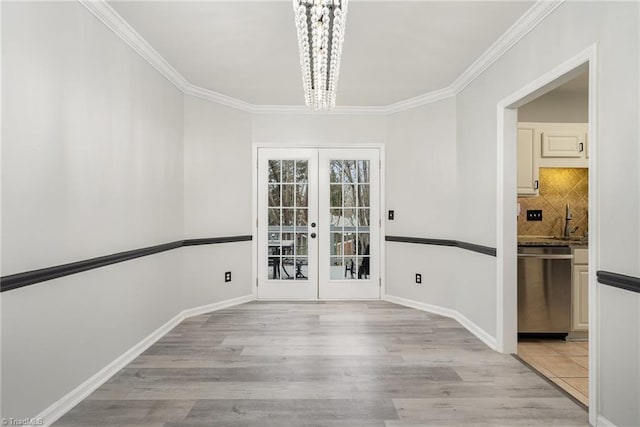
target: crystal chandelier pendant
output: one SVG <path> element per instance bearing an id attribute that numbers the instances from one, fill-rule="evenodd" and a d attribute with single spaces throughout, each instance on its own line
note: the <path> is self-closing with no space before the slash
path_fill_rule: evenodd
<path id="1" fill-rule="evenodd" d="M 335 100 L 344 35 L 348 0 L 293 0 L 302 74 L 306 105 L 312 109 L 329 109 L 335 107 Z"/>

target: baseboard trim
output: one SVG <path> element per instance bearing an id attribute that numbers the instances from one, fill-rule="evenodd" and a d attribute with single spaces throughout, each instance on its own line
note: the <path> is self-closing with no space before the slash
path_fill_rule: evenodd
<path id="1" fill-rule="evenodd" d="M 383 300 L 408 307 L 454 319 L 484 343 L 495 352 L 497 349 L 496 339 L 468 318 L 457 310 L 421 302 L 391 295 L 384 295 Z"/>
<path id="2" fill-rule="evenodd" d="M 253 294 L 200 306 L 182 311 L 143 339 L 117 358 L 88 379 L 37 415 L 35 419 L 42 419 L 45 426 L 49 426 L 55 422 L 83 400 L 120 370 L 130 363 L 157 341 L 185 319 L 191 317 L 246 303 L 254 300 Z"/>
<path id="3" fill-rule="evenodd" d="M 444 316 L 450 318 L 455 319 L 457 313 L 455 310 L 435 305 L 420 302 L 400 297 L 389 295 L 385 295 L 382 299 L 386 301 L 427 312 Z"/>
<path id="4" fill-rule="evenodd" d="M 210 312 L 219 310 L 231 307 L 253 301 L 256 298 L 252 295 L 248 295 L 239 297 L 222 301 L 201 306 L 185 310 L 181 313 L 184 319 L 196 316 Z"/>
<path id="5" fill-rule="evenodd" d="M 616 425 L 603 416 L 602 415 L 598 415 L 597 418 L 597 422 L 596 426 L 599 427 L 617 427 Z"/>
<path id="6" fill-rule="evenodd" d="M 154 343 L 176 326 L 183 320 L 182 313 L 180 313 L 150 334 L 84 382 L 40 413 L 35 417 L 44 420 L 44 425 L 50 425 L 56 421 L 104 383 L 116 373 L 141 354 Z"/>
<path id="7" fill-rule="evenodd" d="M 455 319 L 490 348 L 495 351 L 497 351 L 497 344 L 496 339 L 483 329 L 460 312 L 457 312 Z"/>

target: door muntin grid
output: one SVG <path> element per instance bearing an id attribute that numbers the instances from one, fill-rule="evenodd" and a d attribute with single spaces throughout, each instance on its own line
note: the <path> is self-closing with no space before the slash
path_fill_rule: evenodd
<path id="1" fill-rule="evenodd" d="M 369 280 L 371 270 L 370 241 L 371 237 L 370 222 L 371 215 L 370 204 L 370 160 L 339 160 L 331 159 L 329 167 L 329 199 L 330 221 L 329 228 L 330 236 L 329 279 L 333 281 L 340 280 Z"/>
<path id="2" fill-rule="evenodd" d="M 269 160 L 267 189 L 268 199 L 268 225 L 267 229 L 268 237 L 268 280 L 281 280 L 308 281 L 309 249 L 308 223 L 309 209 L 309 160 Z"/>

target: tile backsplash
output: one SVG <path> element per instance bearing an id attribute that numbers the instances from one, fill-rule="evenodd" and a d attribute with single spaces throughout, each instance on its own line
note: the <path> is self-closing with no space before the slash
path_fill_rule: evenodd
<path id="1" fill-rule="evenodd" d="M 528 198 L 518 198 L 521 209 L 517 222 L 519 236 L 562 236 L 564 231 L 565 209 L 566 204 L 569 203 L 572 214 L 571 226 L 572 230 L 579 227 L 572 235 L 577 237 L 582 236 L 588 231 L 588 168 L 539 168 L 539 181 L 540 185 L 539 196 Z M 542 210 L 543 221 L 526 221 L 526 213 L 527 209 Z"/>

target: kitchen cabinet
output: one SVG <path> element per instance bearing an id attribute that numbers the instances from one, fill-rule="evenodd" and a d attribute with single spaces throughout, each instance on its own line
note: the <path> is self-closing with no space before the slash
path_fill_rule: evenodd
<path id="1" fill-rule="evenodd" d="M 585 142 L 584 133 L 577 131 L 568 131 L 546 130 L 541 132 L 542 144 L 542 149 L 541 156 L 544 158 L 579 158 L 584 156 L 585 150 Z"/>
<path id="2" fill-rule="evenodd" d="M 536 130 L 536 137 L 540 138 L 541 146 L 539 163 L 539 167 L 572 168 L 588 168 L 588 123 L 537 123 L 533 126 Z"/>
<path id="3" fill-rule="evenodd" d="M 584 139 L 585 143 L 584 150 L 585 158 L 588 159 L 589 157 L 589 151 L 588 136 L 588 132 L 585 132 L 584 135 Z M 587 166 L 588 168 L 588 163 Z"/>
<path id="4" fill-rule="evenodd" d="M 551 168 L 588 168 L 589 151 L 588 140 L 588 123 L 542 123 L 520 122 L 518 126 L 518 197 L 538 196 L 537 184 L 538 168 L 542 167 Z"/>
<path id="5" fill-rule="evenodd" d="M 517 132 L 517 191 L 518 197 L 530 197 L 538 195 L 539 179 L 538 175 L 539 173 L 538 161 L 539 157 L 538 153 L 539 149 L 535 136 L 535 128 L 529 127 L 519 126 Z"/>
<path id="6" fill-rule="evenodd" d="M 588 331 L 589 308 L 588 301 L 589 280 L 588 267 L 588 249 L 579 248 L 575 248 L 572 272 L 572 331 L 581 332 Z"/>

